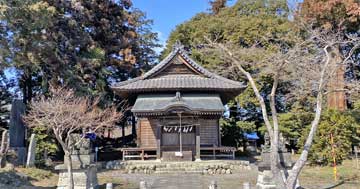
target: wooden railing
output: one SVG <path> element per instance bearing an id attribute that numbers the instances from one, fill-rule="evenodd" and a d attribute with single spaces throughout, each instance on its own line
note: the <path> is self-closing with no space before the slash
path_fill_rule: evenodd
<path id="1" fill-rule="evenodd" d="M 211 146 L 207 146 L 203 147 L 200 147 L 200 157 L 211 157 L 212 159 L 221 158 L 228 158 L 235 159 L 235 155 L 236 149 L 235 147 L 219 146 L 221 147 Z M 143 160 L 151 158 L 156 158 L 157 156 L 156 154 L 154 155 L 150 155 L 145 152 L 149 152 L 156 153 L 156 148 L 148 148 L 134 147 L 132 148 L 123 148 L 121 149 L 122 153 L 122 158 L 124 161 L 128 159 L 139 159 Z"/>
<path id="2" fill-rule="evenodd" d="M 222 157 L 228 158 L 235 159 L 235 155 L 236 149 L 235 147 L 230 147 L 222 146 L 218 147 L 214 146 L 215 147 L 200 147 L 200 157 L 210 157 L 214 159 Z M 201 152 L 207 151 L 208 153 L 203 153 Z M 210 153 L 209 155 L 209 151 Z"/>

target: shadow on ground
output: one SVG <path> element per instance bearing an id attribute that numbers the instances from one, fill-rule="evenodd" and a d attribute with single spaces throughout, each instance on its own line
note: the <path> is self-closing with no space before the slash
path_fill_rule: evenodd
<path id="1" fill-rule="evenodd" d="M 21 189 L 23 188 L 30 189 L 35 188 L 42 189 L 40 188 L 46 189 L 50 189 L 55 188 L 57 187 L 49 187 L 33 186 L 31 182 L 32 181 L 37 181 L 37 180 L 30 177 L 23 173 L 18 172 L 14 170 L 0 170 L 0 188 L 8 189 L 17 188 Z"/>

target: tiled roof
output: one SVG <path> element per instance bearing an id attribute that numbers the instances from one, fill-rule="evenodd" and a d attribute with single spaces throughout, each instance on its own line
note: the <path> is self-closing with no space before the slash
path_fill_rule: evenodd
<path id="1" fill-rule="evenodd" d="M 144 95 L 139 95 L 131 111 L 137 114 L 154 112 L 159 113 L 165 113 L 172 109 L 172 108 L 183 107 L 194 113 L 199 112 L 197 113 L 211 112 L 215 114 L 222 114 L 225 110 L 219 95 L 213 94 L 202 94 L 184 94 L 180 97 L 176 98 L 175 94 L 171 94 L 163 95 L 165 94 L 148 95 L 150 94 Z"/>
<path id="2" fill-rule="evenodd" d="M 237 91 L 241 90 L 245 87 L 242 83 L 227 79 L 216 74 L 212 73 L 199 65 L 189 57 L 181 45 L 174 45 L 173 51 L 169 55 L 153 68 L 143 75 L 139 77 L 129 80 L 117 83 L 111 87 L 116 91 L 130 92 L 153 91 L 178 90 L 193 90 L 197 89 L 202 90 L 211 90 L 215 91 L 230 90 Z M 159 77 L 153 77 L 169 64 L 171 63 L 171 61 L 176 55 L 180 55 L 186 62 L 189 65 L 195 70 L 200 73 L 199 75 L 181 74 L 171 74 Z"/>
<path id="3" fill-rule="evenodd" d="M 230 80 L 225 81 L 220 79 L 212 78 L 208 78 L 195 75 L 169 75 L 163 77 L 141 80 L 134 82 L 129 82 L 125 84 L 118 86 L 114 86 L 119 90 L 145 91 L 155 91 L 163 89 L 165 90 L 170 89 L 192 89 L 215 90 L 217 89 L 222 90 L 241 89 L 243 86 Z"/>

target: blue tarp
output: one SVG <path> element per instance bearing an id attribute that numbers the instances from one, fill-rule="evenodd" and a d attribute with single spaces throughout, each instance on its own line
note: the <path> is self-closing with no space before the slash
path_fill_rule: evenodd
<path id="1" fill-rule="evenodd" d="M 244 137 L 248 140 L 258 140 L 259 138 L 256 132 L 252 132 L 250 133 L 244 133 Z"/>
<path id="2" fill-rule="evenodd" d="M 96 134 L 94 133 L 86 133 L 85 136 L 85 138 L 89 138 L 91 140 L 95 140 L 96 138 Z"/>

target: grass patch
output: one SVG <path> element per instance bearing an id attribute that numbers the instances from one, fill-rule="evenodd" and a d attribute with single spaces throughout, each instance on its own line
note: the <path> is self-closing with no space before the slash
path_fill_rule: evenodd
<path id="1" fill-rule="evenodd" d="M 55 175 L 51 172 L 52 171 L 42 169 L 34 168 L 16 168 L 16 171 L 24 174 L 30 177 L 31 179 L 39 181 L 40 180 L 47 179 Z"/>
<path id="2" fill-rule="evenodd" d="M 329 166 L 305 166 L 304 170 L 302 172 L 301 176 L 306 177 L 310 177 L 314 178 L 314 176 L 324 179 L 332 179 L 334 178 L 333 171 L 333 167 Z M 338 165 L 337 168 L 337 174 L 340 179 L 347 179 L 358 178 L 360 179 L 359 175 L 360 171 L 358 168 L 357 170 L 355 165 L 354 167 L 354 162 L 351 160 L 345 160 L 342 165 Z"/>
<path id="3" fill-rule="evenodd" d="M 300 181 L 301 185 L 308 186 L 323 186 L 333 184 L 341 180 L 345 181 L 345 185 L 347 183 L 358 183 L 360 179 L 360 169 L 356 169 L 356 165 L 355 165 L 353 160 L 345 160 L 342 164 L 337 166 L 337 175 L 338 181 L 334 181 L 333 167 L 331 166 L 308 166 L 310 165 L 305 166 L 300 175 Z M 347 188 L 343 186 L 339 188 Z M 347 187 L 350 188 L 352 187 Z"/>

